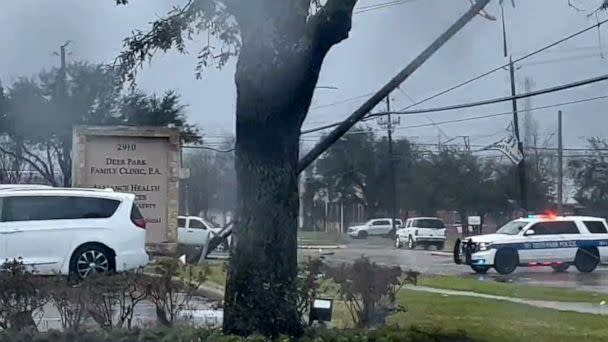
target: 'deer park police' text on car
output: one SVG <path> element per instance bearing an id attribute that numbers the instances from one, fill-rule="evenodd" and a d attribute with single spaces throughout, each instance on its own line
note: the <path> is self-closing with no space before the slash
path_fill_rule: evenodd
<path id="1" fill-rule="evenodd" d="M 454 261 L 458 264 L 468 264 L 476 273 L 485 274 L 491 267 L 501 274 L 511 274 L 518 267 L 543 266 L 549 266 L 559 273 L 565 271 L 573 264 L 578 271 L 586 273 L 593 271 L 601 261 L 608 260 L 608 229 L 606 220 L 597 217 L 541 215 L 532 215 L 527 218 L 516 219 L 504 225 L 494 234 L 473 236 L 457 241 L 454 247 Z"/>

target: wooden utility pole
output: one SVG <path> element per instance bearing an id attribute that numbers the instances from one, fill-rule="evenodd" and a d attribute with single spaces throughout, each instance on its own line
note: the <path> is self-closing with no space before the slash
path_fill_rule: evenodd
<path id="1" fill-rule="evenodd" d="M 525 158 L 523 146 L 520 136 L 519 127 L 518 112 L 517 101 L 514 97 L 512 101 L 513 117 L 513 131 L 516 138 L 518 142 L 518 148 L 521 153 L 523 157 L 521 161 L 518 165 L 518 173 L 520 186 L 521 206 L 524 210 L 528 210 L 526 181 Z M 511 57 L 509 57 L 509 65 L 511 88 L 511 96 L 516 96 L 515 78 L 514 71 L 514 65 Z"/>
<path id="2" fill-rule="evenodd" d="M 562 113 L 561 109 L 558 113 L 558 182 L 557 186 L 558 206 L 558 213 L 563 215 L 563 153 L 562 120 Z"/>
<path id="3" fill-rule="evenodd" d="M 525 160 L 524 148 L 520 138 L 518 114 L 517 100 L 513 97 L 512 101 L 513 117 L 513 132 L 518 142 L 518 148 L 522 156 L 522 160 L 518 165 L 518 173 L 520 189 L 520 201 L 522 209 L 528 211 L 527 194 Z M 501 3 L 501 14 L 503 34 L 503 52 L 505 57 L 509 56 L 509 70 L 510 80 L 511 96 L 516 96 L 515 73 L 514 64 L 511 57 L 508 52 L 506 28 L 504 12 L 504 8 Z"/>
<path id="4" fill-rule="evenodd" d="M 390 95 L 386 97 L 386 104 L 387 116 L 385 121 L 380 118 L 379 117 L 378 124 L 387 128 L 388 144 L 388 167 L 390 183 L 390 201 L 391 211 L 392 229 L 392 233 L 396 232 L 396 225 L 395 221 L 398 217 L 397 208 L 397 191 L 396 184 L 395 163 L 395 159 L 393 151 L 393 140 L 392 136 L 393 130 L 393 125 L 400 123 L 400 118 L 394 123 L 392 119 L 390 101 Z"/>
<path id="5" fill-rule="evenodd" d="M 464 15 L 409 64 L 396 76 L 392 79 L 354 112 L 319 143 L 299 161 L 298 169 L 300 173 L 305 169 L 317 158 L 365 116 L 394 90 L 400 85 L 461 29 L 477 15 L 491 0 L 478 0 Z"/>

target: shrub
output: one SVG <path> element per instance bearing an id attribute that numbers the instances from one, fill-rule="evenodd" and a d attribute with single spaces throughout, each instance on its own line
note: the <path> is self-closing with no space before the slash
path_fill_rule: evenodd
<path id="1" fill-rule="evenodd" d="M 88 278 L 80 284 L 81 292 L 75 291 L 76 294 L 80 293 L 87 297 L 86 310 L 91 317 L 103 328 L 124 328 L 131 329 L 136 306 L 142 301 L 147 298 L 147 287 L 148 283 L 147 278 L 140 270 L 133 272 L 127 272 L 109 276 L 105 275 L 101 275 Z M 73 306 L 78 307 L 77 303 L 72 303 Z"/>
<path id="2" fill-rule="evenodd" d="M 0 328 L 5 329 L 23 330 L 27 329 L 36 330 L 36 324 L 32 316 L 34 312 L 41 311 L 43 307 L 48 301 L 48 296 L 43 289 L 43 281 L 38 277 L 26 269 L 21 260 L 16 259 L 3 264 L 0 269 Z"/>
<path id="3" fill-rule="evenodd" d="M 313 324 L 311 320 L 306 318 L 319 291 L 322 279 L 322 271 L 325 266 L 321 260 L 309 257 L 306 262 L 302 263 L 299 268 L 297 287 L 298 295 L 298 312 L 303 321 L 302 323 L 304 326 Z"/>
<path id="4" fill-rule="evenodd" d="M 395 311 L 401 311 L 405 308 L 395 306 L 395 295 L 406 284 L 416 284 L 419 273 L 412 271 L 404 271 L 398 266 L 391 267 L 378 265 L 370 262 L 368 258 L 362 257 L 351 264 L 343 264 L 339 267 L 328 268 L 327 274 L 339 287 L 338 294 L 345 303 L 354 323 L 357 328 L 366 328 L 372 325 L 383 325 L 387 315 Z"/>
<path id="5" fill-rule="evenodd" d="M 156 276 L 146 276 L 142 277 L 143 285 L 146 294 L 146 298 L 154 304 L 157 316 L 157 322 L 164 326 L 171 327 L 174 323 L 181 312 L 188 309 L 189 302 L 198 292 L 198 288 L 203 284 L 207 277 L 209 269 L 200 267 L 194 268 L 182 265 L 178 259 L 172 258 L 162 258 L 157 261 L 153 267 Z"/>
<path id="6" fill-rule="evenodd" d="M 81 324 L 83 322 L 86 312 L 86 305 L 89 299 L 89 295 L 84 287 L 78 286 L 70 286 L 64 277 L 57 277 L 49 279 L 45 285 L 50 301 L 58 311 L 63 329 L 76 332 L 80 330 Z"/>
<path id="7" fill-rule="evenodd" d="M 390 342 L 463 342 L 475 341 L 462 332 L 452 333 L 447 333 L 436 330 L 421 329 L 414 327 L 406 329 L 394 327 L 385 327 L 372 331 L 350 330 L 310 330 L 302 337 L 298 339 L 283 337 L 273 340 L 258 336 L 252 336 L 245 338 L 233 336 L 227 336 L 216 330 L 204 330 L 191 327 L 181 327 L 179 328 L 163 328 L 148 330 L 135 329 L 130 331 L 120 330 L 75 333 L 71 332 L 62 333 L 56 332 L 43 333 L 10 331 L 0 335 L 0 341 L 21 342 L 70 342 L 77 341 L 98 342 L 121 341 L 139 341 L 158 342 L 162 341 L 199 342 L 313 342 L 373 342 L 377 341 Z"/>

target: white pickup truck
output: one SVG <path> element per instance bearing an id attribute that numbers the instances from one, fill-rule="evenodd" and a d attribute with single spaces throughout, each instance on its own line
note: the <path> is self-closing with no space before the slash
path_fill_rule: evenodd
<path id="1" fill-rule="evenodd" d="M 177 240 L 179 244 L 187 246 L 206 246 L 210 239 L 214 236 L 219 235 L 223 228 L 201 217 L 195 216 L 178 216 L 177 221 L 178 222 L 177 229 Z M 227 236 L 228 244 L 232 242 L 231 236 Z M 218 249 L 226 248 L 228 246 L 221 244 Z"/>
<path id="2" fill-rule="evenodd" d="M 432 245 L 436 246 L 438 250 L 443 250 L 446 241 L 445 226 L 441 219 L 434 217 L 417 217 L 406 220 L 405 228 L 400 229 L 396 231 L 395 246 L 397 248 L 401 248 L 405 243 L 409 249 L 415 249 L 419 244 L 427 248 Z"/>
<path id="3" fill-rule="evenodd" d="M 365 239 L 369 236 L 390 236 L 393 228 L 392 219 L 388 218 L 380 218 L 376 219 L 372 219 L 361 225 L 356 226 L 352 226 L 348 228 L 348 235 L 352 238 Z M 395 219 L 395 225 L 396 229 L 403 227 L 403 222 L 399 219 Z"/>

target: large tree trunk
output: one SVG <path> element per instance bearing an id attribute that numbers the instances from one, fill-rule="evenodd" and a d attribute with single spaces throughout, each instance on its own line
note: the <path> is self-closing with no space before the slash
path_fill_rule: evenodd
<path id="1" fill-rule="evenodd" d="M 247 335 L 257 332 L 267 336 L 276 336 L 280 334 L 298 335 L 302 332 L 301 319 L 297 309 L 297 229 L 299 204 L 298 183 L 299 139 L 301 126 L 309 108 L 324 58 L 333 45 L 346 38 L 350 29 L 352 9 L 357 0 L 330 0 L 313 18 L 308 18 L 308 8 L 296 4 L 305 2 L 261 0 L 243 2 L 235 15 L 241 29 L 242 43 L 235 79 L 237 88 L 235 168 L 237 173 L 237 208 L 233 240 L 233 252 L 231 257 L 226 288 L 224 318 L 224 333 Z"/>
<path id="2" fill-rule="evenodd" d="M 229 280 L 226 293 L 225 328 L 228 332 L 244 335 L 257 331 L 265 335 L 274 335 L 278 333 L 299 334 L 301 329 L 296 306 L 297 293 L 294 284 L 297 275 L 297 237 L 298 187 L 297 167 L 298 159 L 298 135 L 292 128 L 262 120 L 256 121 L 237 119 L 237 139 L 236 166 L 238 181 L 238 216 L 236 226 L 236 246 L 229 269 Z"/>

